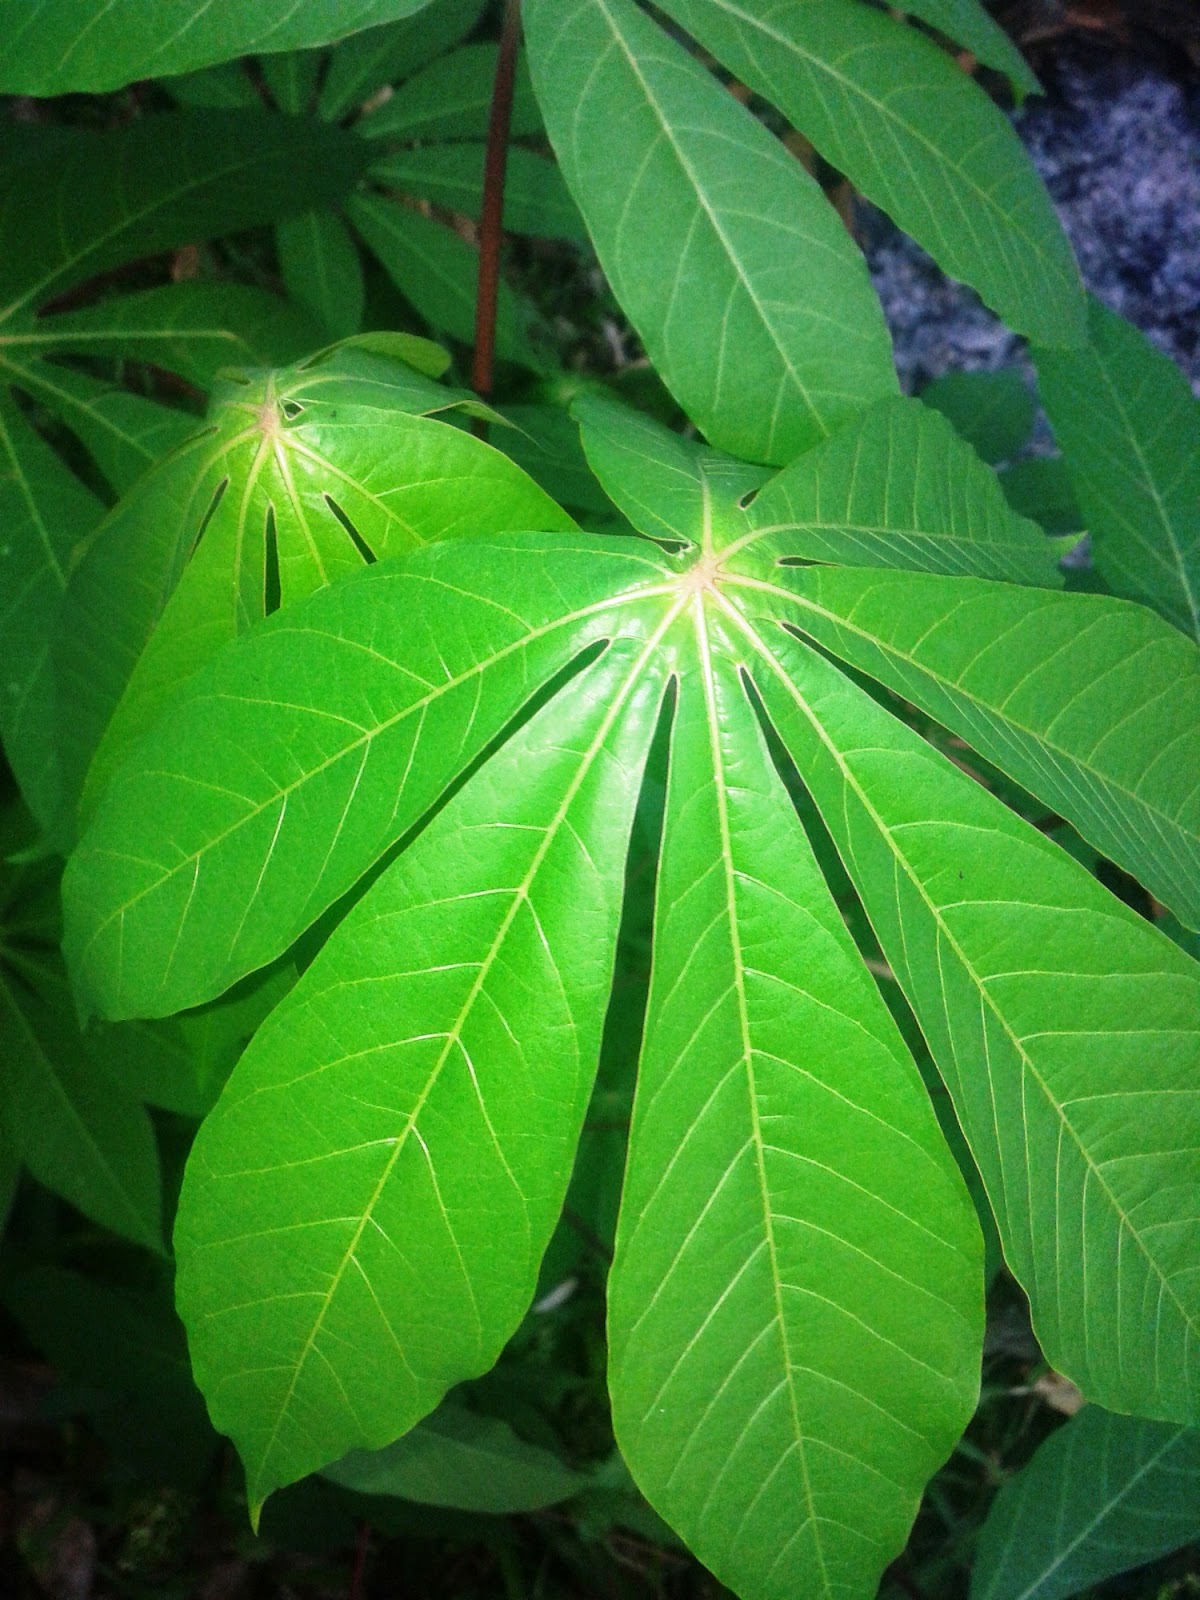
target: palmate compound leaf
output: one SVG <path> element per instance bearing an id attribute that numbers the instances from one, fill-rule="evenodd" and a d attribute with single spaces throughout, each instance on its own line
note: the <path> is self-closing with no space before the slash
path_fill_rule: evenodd
<path id="1" fill-rule="evenodd" d="M 154 721 L 179 687 L 221 646 L 277 606 L 287 606 L 340 574 L 438 538 L 519 527 L 568 528 L 572 521 L 507 457 L 466 432 L 435 419 L 444 412 L 484 410 L 468 395 L 375 351 L 372 336 L 364 336 L 289 370 L 247 375 L 219 387 L 207 423 L 123 499 L 96 532 L 68 585 L 57 668 L 74 713 L 63 761 L 74 792 L 84 780 L 84 815 L 134 742 Z M 441 368 L 446 356 L 423 340 L 401 341 L 401 353 Z"/>
<path id="2" fill-rule="evenodd" d="M 947 273 L 969 284 L 1012 327 L 1049 345 L 1084 343 L 1086 321 L 1082 285 L 1070 246 L 1046 190 L 1007 117 L 947 54 L 920 33 L 854 0 L 823 0 L 820 5 L 798 5 L 786 0 L 661 0 L 661 7 L 753 91 L 771 101 L 813 144 L 820 153 L 929 251 Z"/>
<path id="3" fill-rule="evenodd" d="M 654 366 L 681 405 L 713 445 L 756 461 L 780 464 L 828 435 L 866 403 L 897 391 L 885 324 L 860 254 L 818 186 L 789 152 L 693 58 L 630 0 L 526 0 L 523 12 L 531 71 L 552 144 L 615 294 L 645 343 Z"/>
<path id="4" fill-rule="evenodd" d="M 322 1456 L 375 1445 L 485 1360 L 460 1252 L 482 1250 L 482 1217 L 528 1190 L 546 1227 L 569 1160 L 575 1101 L 554 1126 L 545 1170 L 531 1163 L 527 1084 L 585 1097 L 598 1035 L 541 1032 L 573 995 L 596 1017 L 611 960 L 609 899 L 585 961 L 560 896 L 531 878 L 544 935 L 524 963 L 486 963 L 498 905 L 543 843 L 544 774 L 573 821 L 583 728 L 633 702 L 632 662 L 648 687 L 631 738 L 640 764 L 669 675 L 678 689 L 653 1003 L 628 1168 L 684 1248 L 726 1209 L 731 1230 L 674 1276 L 630 1199 L 613 1289 L 614 1411 L 638 1483 L 742 1594 L 871 1595 L 881 1565 L 902 1541 L 922 1483 L 970 1409 L 980 1287 L 974 1226 L 898 1038 L 852 960 L 751 714 L 757 694 L 798 760 L 945 1071 L 1051 1358 L 1109 1402 L 1173 1412 L 1189 1404 L 1192 1129 L 1197 967 L 780 624 L 805 617 L 722 478 L 727 466 L 697 446 L 669 459 L 607 415 L 591 463 L 634 487 L 653 530 L 693 541 L 678 559 L 631 540 L 548 534 L 438 546 L 315 595 L 218 656 L 110 789 L 70 872 L 69 933 L 74 965 L 102 1010 L 191 1004 L 273 955 L 371 865 L 537 690 L 583 650 L 613 641 L 486 762 L 356 906 L 242 1061 L 188 1174 L 178 1240 L 190 1323 L 210 1400 L 241 1434 L 255 1495 Z M 394 1168 L 425 1189 L 395 1258 L 369 1221 L 405 1191 L 378 1184 L 425 1081 L 413 1064 L 459 1037 L 463 983 L 481 982 L 501 1009 L 466 1011 L 490 1043 L 442 1072 L 411 1123 L 437 1160 L 408 1138 Z M 511 1239 L 526 1273 L 532 1235 L 493 1223 L 473 1287 L 496 1349 L 533 1290 L 504 1283 Z M 613 790 L 603 870 L 609 895 L 633 800 Z M 646 1356 L 669 1382 L 648 1413 L 637 1317 L 662 1333 Z M 361 772 L 364 705 L 380 735 L 398 730 L 385 766 Z M 484 1081 L 528 1040 L 528 1071 L 510 1072 L 517 1117 Z M 715 1045 L 692 1074 L 670 1073 L 688 1024 Z M 667 1110 L 706 1071 L 714 1105 Z M 345 1249 L 360 1228 L 375 1279 L 359 1277 Z M 428 740 L 415 748 L 398 701 L 422 709 Z M 463 1109 L 458 1141 L 440 1099 L 455 1086 Z M 381 1080 L 378 1064 L 399 1048 L 407 1065 Z M 591 692 L 606 672 L 619 683 L 598 707 Z M 722 1319 L 746 1304 L 745 1339 Z M 283 802 L 289 782 L 304 799 L 300 818 Z M 408 1273 L 412 1295 L 379 1302 Z M 806 1142 L 818 1117 L 829 1144 Z M 915 1212 L 912 1173 L 927 1174 Z"/>

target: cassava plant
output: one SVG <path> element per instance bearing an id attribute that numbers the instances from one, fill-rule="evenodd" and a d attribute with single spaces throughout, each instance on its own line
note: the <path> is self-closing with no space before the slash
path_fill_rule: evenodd
<path id="1" fill-rule="evenodd" d="M 66 959 L 80 1014 L 124 1027 L 185 1030 L 232 1004 L 250 1041 L 195 1135 L 174 1225 L 178 1304 L 212 1422 L 238 1445 L 255 1522 L 272 1492 L 321 1470 L 357 1489 L 409 1483 L 388 1454 L 418 1426 L 445 1445 L 474 1426 L 446 1392 L 492 1367 L 528 1310 L 566 1198 L 602 1053 L 614 1038 L 614 973 L 640 859 L 653 876 L 648 995 L 621 1062 L 633 1101 L 607 1297 L 608 1383 L 620 1454 L 648 1501 L 713 1572 L 746 1600 L 872 1595 L 977 1405 L 984 1324 L 984 1233 L 996 1232 L 1047 1359 L 1092 1403 L 996 1503 L 973 1592 L 989 1600 L 1115 1571 L 1080 1542 L 1111 1483 L 1195 1482 L 1200 1401 L 1200 970 L 1187 946 L 1200 921 L 1200 425 L 1187 382 L 1139 334 L 1088 301 L 1050 204 L 1006 119 L 942 44 L 948 38 L 1027 93 L 1028 69 L 980 8 L 921 0 L 908 23 L 860 0 L 658 0 L 525 0 L 525 46 L 544 129 L 608 280 L 687 423 L 675 429 L 581 383 L 570 408 L 588 472 L 616 511 L 589 530 L 508 456 L 503 418 L 445 378 L 448 358 L 423 339 L 371 332 L 282 367 L 225 374 L 205 419 L 134 483 L 94 530 L 60 528 L 74 571 L 45 638 L 60 701 L 56 842 L 78 838 L 62 883 Z M 704 51 L 1030 340 L 1073 501 L 1054 528 L 1087 525 L 1095 557 L 1085 588 L 1059 568 L 1065 541 L 1028 518 L 1049 486 L 1002 463 L 1027 431 L 951 426 L 962 395 L 900 396 L 885 325 L 858 250 L 815 178 L 700 57 Z M 140 71 L 191 72 L 251 52 L 323 46 L 343 30 L 323 3 L 256 8 L 255 31 L 133 45 L 104 19 L 146 7 L 54 0 L 42 10 L 97 17 L 86 70 L 2 81 L 36 92 L 114 86 Z M 1185 1500 L 1165 1531 L 1121 1533 L 1126 1566 L 1184 1540 L 1192 1527 Z M 379 2 L 350 22 L 417 28 L 424 7 Z M 1100 857 L 1141 886 L 1140 909 L 1115 896 L 1088 867 Z M 1081 1509 L 1028 1534 L 1039 1501 Z"/>

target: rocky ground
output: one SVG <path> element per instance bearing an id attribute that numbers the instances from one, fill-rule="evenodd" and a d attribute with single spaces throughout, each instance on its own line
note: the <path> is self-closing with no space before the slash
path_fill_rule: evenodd
<path id="1" fill-rule="evenodd" d="M 1029 100 L 1013 119 L 1057 206 L 1089 289 L 1111 308 L 1139 326 L 1186 370 L 1200 393 L 1200 80 L 1170 74 L 1152 58 L 1117 50 L 1106 44 L 1078 40 L 1063 44 L 1040 66 L 1047 95 Z M 879 212 L 868 210 L 860 225 L 871 270 L 895 339 L 897 362 L 906 388 L 914 389 L 951 368 L 986 370 L 1022 362 L 1022 342 L 985 309 L 972 292 L 949 282 L 919 247 L 900 234 Z"/>

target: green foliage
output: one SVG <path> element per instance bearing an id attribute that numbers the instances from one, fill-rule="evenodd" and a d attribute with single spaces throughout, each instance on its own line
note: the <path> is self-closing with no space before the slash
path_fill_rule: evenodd
<path id="1" fill-rule="evenodd" d="M 1148 604 L 1195 638 L 1200 638 L 1200 452 L 1195 445 L 1200 428 L 1200 406 L 1182 373 L 1137 330 L 1093 301 L 1089 311 L 1090 346 L 1070 353 L 1043 349 L 1037 354 L 1040 390 L 1090 532 L 1096 566 L 1113 592 Z"/>
<path id="2" fill-rule="evenodd" d="M 6 530 L 0 553 L 0 733 L 29 805 L 45 829 L 56 829 L 63 800 L 56 742 L 54 672 L 49 653 L 70 563 L 103 514 L 105 498 L 127 489 L 152 462 L 189 430 L 187 417 L 68 358 L 89 356 L 153 362 L 205 387 L 218 366 L 290 359 L 311 345 L 312 320 L 257 288 L 239 285 L 214 297 L 211 285 L 184 281 L 46 316 L 38 313 L 96 275 L 154 252 L 271 219 L 346 189 L 359 172 L 358 151 L 337 130 L 298 148 L 284 119 L 258 112 L 229 114 L 180 112 L 99 134 L 71 128 L 0 177 L 5 199 L 0 258 L 0 510 Z M 85 483 L 33 425 L 23 399 L 46 413 L 87 456 L 96 468 Z"/>
<path id="3" fill-rule="evenodd" d="M 1056 1600 L 1078 1593 L 1101 1580 L 1154 1559 L 1200 1536 L 1200 1431 L 1115 1415 L 1089 1405 L 1040 1447 L 1032 1461 L 1002 1488 L 983 1529 L 971 1589 L 972 1600 Z"/>
<path id="4" fill-rule="evenodd" d="M 911 7 L 926 29 L 856 1 L 666 0 L 528 0 L 509 165 L 513 227 L 592 245 L 667 390 L 638 410 L 592 379 L 546 373 L 527 299 L 501 300 L 499 410 L 459 386 L 454 356 L 391 321 L 470 338 L 479 252 L 458 231 L 479 213 L 484 130 L 498 54 L 482 4 L 300 9 L 237 34 L 216 11 L 173 58 L 165 21 L 133 37 L 186 109 L 96 135 L 52 123 L 23 133 L 0 170 L 8 199 L 0 335 L 10 571 L 5 745 L 39 837 L 10 808 L 0 930 L 0 999 L 14 1062 L 0 1098 L 0 1189 L 11 1198 L 16 1162 L 82 1219 L 22 1184 L 3 1293 L 22 1329 L 87 1394 L 95 1429 L 115 1443 L 113 1404 L 179 1430 L 181 1481 L 199 1483 L 212 1449 L 168 1295 L 167 1218 L 192 1375 L 244 1464 L 251 1516 L 368 1520 L 565 1507 L 579 1529 L 619 1516 L 661 1545 L 676 1537 L 745 1600 L 872 1595 L 908 1540 L 925 1488 L 942 1505 L 998 1401 L 980 1397 L 986 1249 L 1025 1291 L 1041 1353 L 1091 1401 L 1000 1494 L 981 1537 L 976 1596 L 1063 1594 L 1189 1537 L 1184 1494 L 1200 1407 L 1200 1281 L 1195 1274 L 1200 1031 L 1200 660 L 1187 609 L 1197 412 L 1181 378 L 1111 314 L 1088 308 L 1052 209 L 1004 119 L 929 28 L 1031 89 L 1024 65 L 971 0 Z M 1038 345 L 1039 377 L 1064 457 L 1025 465 L 1031 398 L 1014 374 L 956 375 L 902 399 L 862 257 L 818 183 L 767 128 L 776 111 Z M 108 293 L 96 276 L 147 253 L 252 227 L 197 280 Z M 99 13 L 62 70 L 127 75 Z M 1087 594 L 1064 582 L 1058 557 L 1086 517 L 1097 555 Z M 701 49 L 775 109 L 760 118 L 703 61 Z M 564 1328 L 587 1329 L 586 1376 L 569 1375 Z M 1180 1503 L 1150 1531 L 1145 1498 L 1159 1481 Z M 21 223 L 49 188 L 70 223 Z M 592 1315 L 606 1262 L 607 1348 Z M 72 1306 L 104 1339 L 71 1335 Z"/>
<path id="5" fill-rule="evenodd" d="M 220 0 L 198 8 L 189 0 L 0 0 L 0 92 L 39 95 L 112 90 L 139 78 L 185 72 L 252 52 L 274 52 L 321 44 L 376 24 L 420 13 L 430 0 L 257 0 L 249 10 L 236 0 Z"/>

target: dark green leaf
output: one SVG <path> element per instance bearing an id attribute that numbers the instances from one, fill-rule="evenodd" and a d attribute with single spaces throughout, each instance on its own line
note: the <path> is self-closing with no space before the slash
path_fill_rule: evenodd
<path id="1" fill-rule="evenodd" d="M 1151 605 L 1179 627 L 1200 639 L 1200 405 L 1182 372 L 1135 328 L 1094 301 L 1090 303 L 1091 347 L 1074 353 L 1047 349 L 1036 351 L 1041 395 L 1064 456 L 1090 533 L 1095 564 L 1113 591 Z"/>
<path id="2" fill-rule="evenodd" d="M 921 403 L 939 410 L 985 461 L 994 465 L 1011 459 L 1027 443 L 1035 422 L 1034 399 L 1021 375 L 1011 368 L 993 372 L 951 372 L 927 385 L 920 393 Z"/>
<path id="3" fill-rule="evenodd" d="M 249 9 L 239 0 L 212 0 L 197 9 L 192 0 L 0 0 L 0 93 L 46 95 L 83 91 L 97 93 L 119 88 L 137 79 L 183 73 L 246 54 L 283 51 L 326 43 L 363 28 L 420 12 L 430 0 L 257 0 Z"/>
<path id="4" fill-rule="evenodd" d="M 1041 1446 L 1027 1466 L 1001 1488 L 982 1530 L 971 1582 L 971 1600 L 1061 1600 L 1115 1575 L 1159 1557 L 1200 1536 L 1200 1431 L 1111 1414 L 1089 1405 Z"/>
<path id="5" fill-rule="evenodd" d="M 377 1452 L 355 1451 L 324 1470 L 324 1476 L 346 1488 L 370 1495 L 393 1495 L 421 1503 L 496 1514 L 530 1512 L 571 1498 L 589 1486 L 590 1478 L 567 1467 L 559 1458 L 519 1437 L 504 1421 L 474 1413 L 448 1400 L 392 1444 Z"/>

